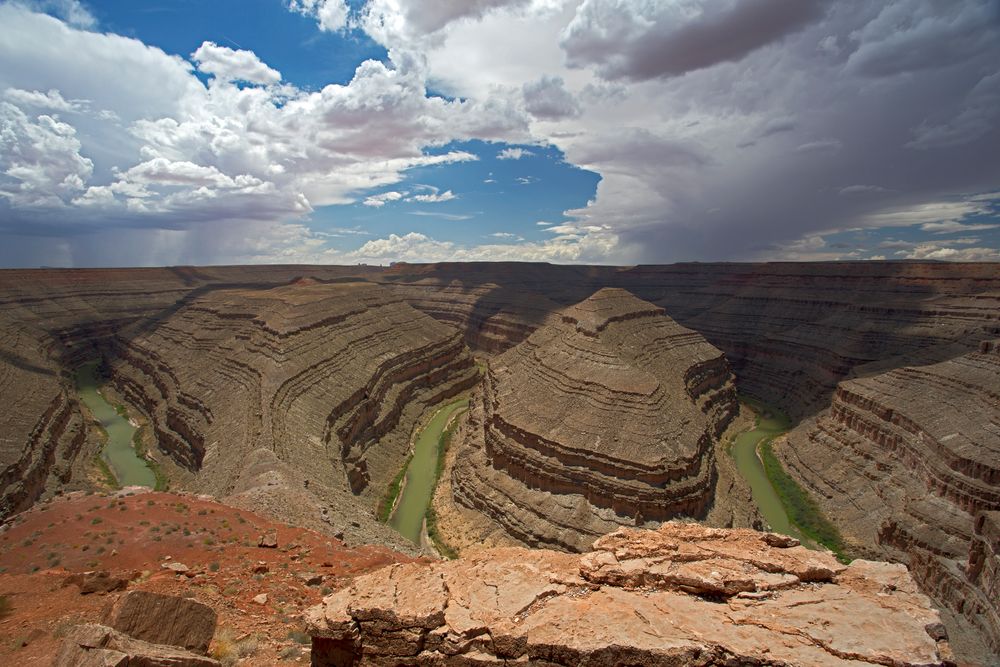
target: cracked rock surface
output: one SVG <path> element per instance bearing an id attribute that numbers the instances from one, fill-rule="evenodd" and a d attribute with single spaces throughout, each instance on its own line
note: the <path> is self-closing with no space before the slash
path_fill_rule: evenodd
<path id="1" fill-rule="evenodd" d="M 593 551 L 580 555 L 544 550 L 499 547 L 458 561 L 395 565 L 359 578 L 309 611 L 307 620 L 313 639 L 313 665 L 504 664 L 508 661 L 555 665 L 710 665 L 733 664 L 782 665 L 943 665 L 952 655 L 937 613 L 916 587 L 905 566 L 859 560 L 845 567 L 828 554 L 807 550 L 792 539 L 768 533 L 667 522 L 654 532 L 624 528 L 596 540 Z"/>

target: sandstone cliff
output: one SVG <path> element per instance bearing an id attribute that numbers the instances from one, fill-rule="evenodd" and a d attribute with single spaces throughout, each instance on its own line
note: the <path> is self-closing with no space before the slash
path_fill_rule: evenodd
<path id="1" fill-rule="evenodd" d="M 938 616 L 902 566 L 861 560 L 844 567 L 829 555 L 810 551 L 785 536 L 742 530 L 724 530 L 667 522 L 658 531 L 620 530 L 596 541 L 593 551 L 582 556 L 544 550 L 494 549 L 459 561 L 398 565 L 358 578 L 306 614 L 313 641 L 313 665 L 495 665 L 515 663 L 554 665 L 864 665 L 925 666 L 945 664 L 951 653 Z"/>
<path id="2" fill-rule="evenodd" d="M 622 290 L 608 288 L 565 310 L 519 345 L 493 359 L 473 402 L 452 476 L 453 493 L 459 502 L 480 511 L 520 542 L 577 551 L 586 549 L 595 537 L 624 525 L 640 525 L 680 516 L 704 517 L 713 498 L 716 479 L 714 460 L 716 442 L 737 408 L 733 377 L 723 355 L 699 335 L 673 322 L 661 309 Z"/>
<path id="3" fill-rule="evenodd" d="M 994 343 L 984 342 L 979 351 L 936 364 L 904 368 L 840 383 L 830 408 L 797 427 L 777 449 L 788 470 L 808 487 L 858 550 L 910 564 L 916 579 L 939 603 L 967 619 L 993 652 L 1000 652 L 1000 596 L 997 589 L 998 558 L 996 516 L 1000 506 L 1000 356 Z"/>

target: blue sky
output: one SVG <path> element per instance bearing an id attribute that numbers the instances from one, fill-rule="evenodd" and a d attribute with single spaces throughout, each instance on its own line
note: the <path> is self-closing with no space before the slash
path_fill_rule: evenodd
<path id="1" fill-rule="evenodd" d="M 653 3 L 640 0 L 292 0 L 135 2 L 120 0 L 0 0 L 0 266 L 77 266 L 287 262 L 324 263 L 466 260 L 515 260 L 617 264 L 644 262 L 897 259 L 1000 261 L 1000 12 L 995 1 L 890 0 L 886 2 L 802 0 L 693 0 Z"/>
<path id="2" fill-rule="evenodd" d="M 406 192 L 408 196 L 377 207 L 365 205 L 366 199 L 351 205 L 330 207 L 314 214 L 315 227 L 321 231 L 334 232 L 345 227 L 353 231 L 364 231 L 366 235 L 348 234 L 342 244 L 351 251 L 362 245 L 367 235 L 383 236 L 403 229 L 468 245 L 517 239 L 541 242 L 552 236 L 546 229 L 565 221 L 564 210 L 583 205 L 593 195 L 599 178 L 598 174 L 566 164 L 557 148 L 528 145 L 519 146 L 469 141 L 452 143 L 428 152 L 439 154 L 454 150 L 466 151 L 477 156 L 479 160 L 448 165 L 416 168 L 409 171 L 401 183 L 373 191 L 375 197 L 388 192 Z M 454 199 L 430 204 L 414 201 L 412 195 L 449 192 L 455 195 Z M 513 148 L 518 159 L 497 157 Z"/>
<path id="3" fill-rule="evenodd" d="M 263 0 L 172 0 L 167 1 L 103 0 L 87 4 L 102 29 L 137 39 L 187 59 L 206 39 L 234 49 L 251 49 L 265 62 L 280 71 L 286 81 L 306 89 L 319 89 L 330 83 L 347 83 L 351 79 L 358 64 L 367 59 L 385 60 L 387 51 L 361 31 L 327 32 L 317 30 L 315 19 L 288 10 L 282 2 Z M 58 14 L 58 7 L 52 7 L 48 13 Z"/>

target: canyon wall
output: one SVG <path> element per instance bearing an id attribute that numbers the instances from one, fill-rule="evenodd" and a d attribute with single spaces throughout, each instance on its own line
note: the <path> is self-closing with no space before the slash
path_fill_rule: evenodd
<path id="1" fill-rule="evenodd" d="M 90 488 L 95 471 L 92 462 L 102 442 L 77 398 L 74 383 L 74 369 L 80 364 L 110 355 L 117 339 L 150 330 L 198 296 L 229 285 L 263 289 L 286 283 L 302 273 L 303 267 L 256 267 L 0 270 L 0 397 L 6 408 L 0 419 L 0 520 L 29 506 L 39 498 L 62 490 Z M 365 267 L 316 267 L 328 281 L 374 271 Z"/>
<path id="2" fill-rule="evenodd" d="M 839 383 L 830 408 L 797 426 L 776 449 L 789 472 L 811 491 L 857 551 L 912 564 L 916 580 L 943 605 L 966 618 L 993 651 L 1000 652 L 1000 608 L 996 574 L 998 570 L 996 516 L 1000 506 L 1000 352 L 995 342 L 983 341 L 978 351 L 935 364 L 902 368 Z"/>
<path id="3" fill-rule="evenodd" d="M 475 396 L 466 428 L 461 431 L 451 487 L 457 501 L 483 513 L 521 543 L 578 551 L 587 549 L 596 537 L 624 525 L 641 525 L 678 516 L 704 517 L 713 501 L 716 482 L 715 451 L 718 438 L 738 409 L 733 376 L 721 352 L 696 333 L 675 323 L 658 307 L 619 289 L 605 288 L 573 307 L 561 310 L 523 342 L 493 359 Z"/>
<path id="4" fill-rule="evenodd" d="M 699 333 L 725 353 L 733 368 L 741 391 L 779 406 L 797 419 L 825 409 L 838 382 L 854 374 L 868 374 L 906 365 L 939 362 L 975 349 L 980 340 L 1000 335 L 1000 268 L 993 263 L 838 262 L 832 263 L 700 264 L 623 267 L 554 266 L 539 264 L 470 264 L 399 265 L 370 277 L 401 293 L 413 306 L 462 328 L 472 350 L 489 355 L 518 343 L 547 320 L 542 300 L 525 298 L 525 294 L 543 295 L 561 308 L 576 303 L 603 287 L 619 287 L 664 308 L 668 316 Z"/>
<path id="5" fill-rule="evenodd" d="M 286 520 L 302 524 L 302 517 L 289 514 L 306 511 L 303 495 L 313 495 L 329 520 L 342 526 L 374 514 L 371 509 L 407 454 L 410 433 L 423 409 L 470 387 L 479 375 L 459 332 L 416 310 L 378 286 L 367 283 L 301 281 L 268 290 L 232 289 L 214 290 L 191 301 L 149 331 L 133 335 L 128 329 L 117 336 L 110 360 L 111 381 L 129 403 L 140 407 L 151 421 L 160 450 L 170 455 L 187 487 L 221 497 L 236 497 Z M 351 494 L 366 497 L 366 507 L 355 503 Z"/>

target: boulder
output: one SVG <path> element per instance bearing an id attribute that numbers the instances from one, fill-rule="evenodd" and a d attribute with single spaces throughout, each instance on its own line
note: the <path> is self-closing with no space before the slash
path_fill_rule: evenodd
<path id="1" fill-rule="evenodd" d="M 129 579 L 119 576 L 112 575 L 109 571 L 103 570 L 101 571 L 90 571 L 72 574 L 64 580 L 64 586 L 75 585 L 79 587 L 81 594 L 106 593 L 123 590 L 127 587 Z"/>
<path id="2" fill-rule="evenodd" d="M 86 624 L 74 627 L 66 637 L 53 663 L 53 667 L 127 667 L 131 666 L 152 667 L 222 667 L 218 661 L 175 647 L 155 644 L 135 639 L 104 625 Z"/>
<path id="3" fill-rule="evenodd" d="M 208 606 L 190 599 L 144 591 L 129 591 L 116 600 L 105 616 L 105 623 L 134 638 L 153 643 L 175 646 L 200 653 L 206 653 L 215 631 L 217 620 L 217 613 Z"/>
<path id="4" fill-rule="evenodd" d="M 272 530 L 261 535 L 258 542 L 258 546 L 262 548 L 277 548 L 278 544 L 276 531 Z"/>

